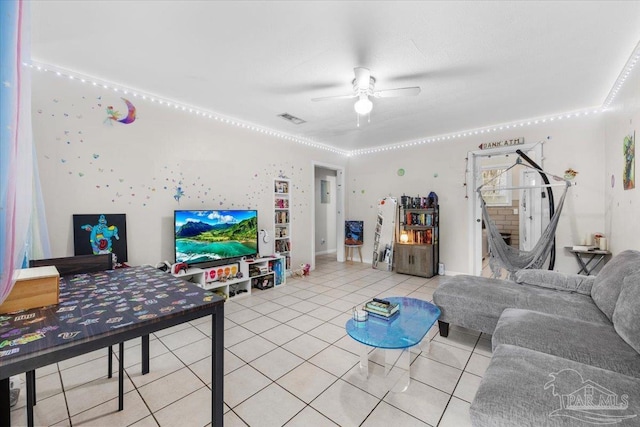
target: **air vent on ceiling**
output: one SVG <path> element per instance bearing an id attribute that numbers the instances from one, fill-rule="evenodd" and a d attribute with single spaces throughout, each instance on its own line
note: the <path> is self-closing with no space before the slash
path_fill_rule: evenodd
<path id="1" fill-rule="evenodd" d="M 279 115 L 278 116 L 297 125 L 307 122 L 304 120 L 287 113 L 284 113 Z"/>

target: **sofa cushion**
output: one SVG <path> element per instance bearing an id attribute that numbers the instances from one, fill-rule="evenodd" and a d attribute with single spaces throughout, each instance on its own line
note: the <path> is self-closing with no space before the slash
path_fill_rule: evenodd
<path id="1" fill-rule="evenodd" d="M 470 408 L 471 424 L 476 427 L 537 426 L 581 426 L 602 424 L 606 421 L 611 422 L 616 416 L 621 426 L 637 425 L 640 412 L 640 385 L 640 379 L 524 348 L 503 344 L 496 347 Z M 588 404 L 586 410 L 569 406 L 570 398 L 585 395 L 588 389 L 593 392 L 594 400 L 601 401 L 597 398 L 605 395 L 605 402 L 622 405 L 626 398 L 629 406 L 606 410 Z"/>
<path id="2" fill-rule="evenodd" d="M 635 274 L 630 276 L 625 277 L 621 291 L 615 309 L 613 316 L 613 324 L 615 329 L 622 338 L 640 354 L 640 274 Z"/>
<path id="3" fill-rule="evenodd" d="M 626 250 L 613 257 L 602 269 L 596 277 L 591 290 L 591 296 L 595 303 L 611 321 L 616 304 L 620 293 L 624 278 L 635 273 L 640 272 L 640 252 L 635 250 Z"/>
<path id="4" fill-rule="evenodd" d="M 487 333 L 492 334 L 503 310 L 507 308 L 519 308 L 561 315 L 587 321 L 611 323 L 608 318 L 600 311 L 589 296 L 571 292 L 561 291 L 534 286 L 519 285 L 511 281 L 463 275 L 459 275 L 451 278 L 439 285 L 433 295 L 433 301 L 441 310 L 441 316 L 439 320 Z"/>
<path id="5" fill-rule="evenodd" d="M 553 289 L 580 293 L 586 295 L 590 295 L 592 285 L 596 277 L 574 274 L 569 274 L 546 270 L 536 269 L 524 269 L 515 272 L 515 282 L 519 284 L 538 286 Z"/>
<path id="6" fill-rule="evenodd" d="M 501 344 L 510 344 L 522 347 L 635 377 L 640 379 L 640 354 L 617 334 L 612 324 L 588 322 L 560 316 L 519 309 L 506 309 L 501 316 L 492 337 L 492 344 L 494 349 Z"/>

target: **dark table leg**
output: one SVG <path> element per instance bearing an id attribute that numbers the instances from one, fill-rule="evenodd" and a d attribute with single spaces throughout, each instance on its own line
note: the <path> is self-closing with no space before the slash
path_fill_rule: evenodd
<path id="1" fill-rule="evenodd" d="M 591 268 L 586 271 L 587 275 L 590 275 L 598 266 L 604 259 L 606 255 L 597 255 L 596 259 L 596 255 L 593 255 L 587 264 L 587 268 L 591 263 L 592 261 L 596 261 L 595 262 Z"/>
<path id="2" fill-rule="evenodd" d="M 37 403 L 36 396 L 36 382 L 35 369 L 34 371 L 30 371 L 31 375 L 31 390 L 33 402 L 34 407 Z M 27 373 L 27 377 L 29 374 L 30 373 Z"/>
<path id="3" fill-rule="evenodd" d="M 224 349 L 224 305 L 219 305 L 216 309 L 216 313 L 212 315 L 212 386 L 212 427 L 223 426 L 223 385 L 224 373 L 223 369 Z"/>
<path id="4" fill-rule="evenodd" d="M 144 375 L 148 373 L 149 373 L 150 369 L 149 358 L 149 335 L 145 335 L 143 336 L 142 337 L 142 374 Z"/>
<path id="5" fill-rule="evenodd" d="M 34 427 L 34 413 L 33 415 L 34 398 L 35 390 L 34 392 L 35 376 L 35 371 L 33 370 L 27 372 L 26 375 L 27 414 L 27 425 L 30 427 Z"/>
<path id="6" fill-rule="evenodd" d="M 11 426 L 10 403 L 10 378 L 5 378 L 0 381 L 0 425 L 5 426 Z"/>
<path id="7" fill-rule="evenodd" d="M 124 409 L 124 342 L 119 342 L 119 377 L 118 381 L 119 391 L 119 401 L 118 399 L 119 405 L 118 410 L 121 411 Z"/>
<path id="8" fill-rule="evenodd" d="M 112 378 L 112 346 L 109 346 L 108 349 L 108 378 Z"/>
<path id="9" fill-rule="evenodd" d="M 584 254 L 574 253 L 577 259 L 577 260 L 581 267 L 577 274 L 580 274 L 584 272 L 585 275 L 590 275 L 604 259 L 606 255 L 600 254 Z M 585 255 L 585 258 L 583 259 L 582 255 Z"/>
<path id="10" fill-rule="evenodd" d="M 581 268 L 580 269 L 577 273 L 577 274 L 581 274 L 583 271 L 588 275 L 587 271 L 587 267 L 582 258 L 580 254 L 576 252 L 574 252 L 574 254 Z"/>

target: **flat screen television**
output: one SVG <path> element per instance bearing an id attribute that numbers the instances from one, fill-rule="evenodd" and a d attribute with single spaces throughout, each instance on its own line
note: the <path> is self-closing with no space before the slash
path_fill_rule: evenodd
<path id="1" fill-rule="evenodd" d="M 217 264 L 217 262 L 247 256 L 253 256 L 257 254 L 258 231 L 257 210 L 175 210 L 174 215 L 175 257 L 176 263 L 183 262 L 190 265 L 205 263 Z"/>

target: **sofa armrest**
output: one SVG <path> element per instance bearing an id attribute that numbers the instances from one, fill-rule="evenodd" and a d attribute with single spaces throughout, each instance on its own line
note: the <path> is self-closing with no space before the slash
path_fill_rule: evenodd
<path id="1" fill-rule="evenodd" d="M 530 285 L 571 292 L 575 292 L 586 295 L 590 295 L 595 276 L 587 276 L 575 274 L 569 274 L 546 270 L 536 269 L 524 269 L 516 272 L 515 277 L 515 282 L 524 285 Z"/>

